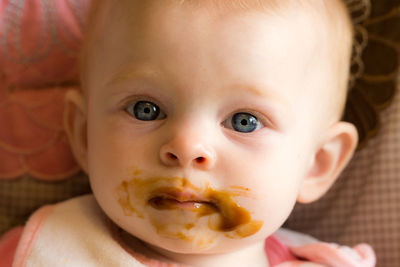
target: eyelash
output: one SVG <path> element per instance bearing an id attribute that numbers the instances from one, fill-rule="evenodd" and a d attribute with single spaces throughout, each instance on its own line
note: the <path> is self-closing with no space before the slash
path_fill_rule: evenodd
<path id="1" fill-rule="evenodd" d="M 223 127 L 230 129 L 232 129 L 232 127 L 225 127 L 227 126 L 223 124 L 229 120 L 231 120 L 232 121 L 234 116 L 238 114 L 246 114 L 250 115 L 254 117 L 258 120 L 261 125 L 260 127 L 255 130 L 255 131 L 259 130 L 263 128 L 272 128 L 274 127 L 273 124 L 270 119 L 269 120 L 266 116 L 259 112 L 249 109 L 240 109 L 242 110 L 237 110 L 233 112 L 228 116 L 226 118 L 221 124 Z"/>
<path id="2" fill-rule="evenodd" d="M 125 106 L 124 110 L 131 116 L 138 120 L 140 120 L 137 115 L 137 111 L 136 113 L 135 108 L 137 105 L 142 105 L 139 107 L 144 108 L 146 114 L 145 108 L 146 109 L 150 110 L 147 112 L 148 113 L 152 111 L 150 105 L 157 108 L 152 110 L 154 112 L 156 112 L 157 116 L 155 119 L 150 119 L 146 120 L 144 119 L 141 121 L 149 121 L 165 119 L 166 118 L 166 114 L 164 113 L 163 108 L 160 108 L 160 105 L 156 104 L 154 100 L 150 100 L 147 98 L 138 98 L 135 100 L 130 100 Z M 145 104 L 151 104 L 147 105 Z"/>

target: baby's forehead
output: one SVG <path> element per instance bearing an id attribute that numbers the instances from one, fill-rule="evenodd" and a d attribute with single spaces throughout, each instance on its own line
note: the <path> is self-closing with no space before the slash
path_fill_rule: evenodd
<path id="1" fill-rule="evenodd" d="M 347 66 L 350 34 L 348 19 L 346 11 L 339 0 L 322 1 L 318 0 L 182 0 L 148 0 L 144 1 L 138 0 L 97 0 L 95 4 L 93 20 L 91 22 L 98 31 L 91 37 L 89 36 L 88 48 L 86 58 L 97 58 L 104 53 L 104 48 L 109 54 L 116 50 L 109 47 L 117 47 L 118 41 L 125 41 L 114 37 L 117 31 L 123 31 L 125 36 L 132 35 L 131 39 L 138 41 L 145 39 L 147 35 L 157 36 L 161 34 L 161 29 L 169 26 L 168 33 L 174 26 L 178 32 L 185 23 L 185 19 L 192 26 L 194 20 L 200 20 L 204 18 L 220 26 L 222 21 L 228 21 L 232 19 L 239 20 L 242 15 L 262 14 L 267 20 L 272 18 L 274 28 L 277 31 L 288 24 L 294 34 L 287 39 L 291 42 L 296 42 L 300 48 L 302 39 L 309 39 L 310 43 L 319 47 L 315 51 L 325 50 L 324 54 L 334 58 L 330 64 L 339 66 L 341 78 L 337 79 L 341 83 L 340 87 L 345 87 Z M 246 35 L 246 27 L 252 30 L 251 20 L 246 20 L 247 25 L 241 28 Z M 90 39 L 100 39 L 108 45 L 101 46 L 98 42 L 93 42 L 90 46 Z M 318 37 L 315 44 L 310 36 L 303 35 L 303 38 L 299 35 L 312 31 L 311 37 Z M 249 48 L 256 43 L 249 40 L 248 44 Z M 157 38 L 152 38 L 154 45 L 156 45 Z M 203 31 L 209 31 L 214 29 L 207 27 Z M 296 24 L 298 20 L 306 24 Z M 332 52 L 326 51 L 329 49 L 336 49 Z M 340 61 L 346 65 L 336 64 Z M 97 53 L 89 50 L 99 50 Z M 110 43 L 115 43 L 115 45 L 109 46 Z M 230 27 L 228 22 L 225 27 Z M 213 24 L 207 23 L 208 26 Z"/>
<path id="2" fill-rule="evenodd" d="M 291 27 L 298 28 L 304 33 L 304 28 L 321 38 L 318 42 L 318 45 L 327 44 L 338 41 L 334 36 L 338 32 L 333 28 L 339 28 L 341 23 L 332 23 L 339 18 L 332 19 L 330 14 L 341 13 L 330 10 L 328 13 L 328 7 L 324 2 L 336 2 L 336 0 L 325 1 L 317 0 L 222 0 L 167 0 L 163 1 L 149 0 L 144 1 L 136 0 L 121 0 L 115 5 L 109 4 L 115 1 L 105 1 L 104 7 L 106 15 L 103 16 L 102 25 L 98 28 L 102 29 L 98 35 L 103 35 L 103 38 L 109 39 L 108 34 L 112 35 L 115 30 L 120 30 L 120 28 L 131 28 L 131 33 L 140 32 L 145 35 L 157 32 L 168 26 L 178 28 L 181 26 L 170 22 L 177 21 L 183 25 L 187 20 L 192 26 L 194 21 L 208 20 L 221 26 L 220 22 L 225 21 L 229 18 L 238 20 L 242 17 L 256 14 L 263 15 L 266 20 L 274 18 L 274 28 L 280 28 L 288 25 L 292 23 Z M 249 27 L 253 26 L 251 21 L 247 21 L 245 26 Z M 228 23 L 224 27 L 231 27 Z M 297 24 L 300 20 L 302 24 Z M 310 36 L 305 36 L 305 38 L 310 38 Z M 294 39 L 299 36 L 293 36 Z M 106 36 L 103 32 L 107 32 Z"/>
<path id="3" fill-rule="evenodd" d="M 100 26 L 100 35 L 104 33 L 108 27 L 107 34 L 111 34 L 119 27 L 130 27 L 133 29 L 143 30 L 149 28 L 154 32 L 159 30 L 165 24 L 174 25 L 167 22 L 180 19 L 180 23 L 190 22 L 196 19 L 200 20 L 206 17 L 216 23 L 229 17 L 235 17 L 239 18 L 244 15 L 255 14 L 262 14 L 266 19 L 275 17 L 274 26 L 278 28 L 291 22 L 295 24 L 300 20 L 305 23 L 297 25 L 292 25 L 292 27 L 300 27 L 307 28 L 320 38 L 318 44 L 321 48 L 330 46 L 334 50 L 339 50 L 346 46 L 349 41 L 342 41 L 343 33 L 349 36 L 351 31 L 351 24 L 349 21 L 347 12 L 340 0 L 330 0 L 326 1 L 316 0 L 165 0 L 161 1 L 153 0 L 121 0 L 117 1 L 105 0 L 93 1 L 96 2 L 105 9 L 102 26 Z M 122 23 L 118 23 L 118 21 L 125 21 Z M 182 17 L 182 13 L 187 15 Z M 152 23 L 152 27 L 148 26 Z M 332 51 L 333 54 L 337 52 Z"/>
<path id="4" fill-rule="evenodd" d="M 118 44 L 131 43 L 132 49 L 143 44 L 148 52 L 152 50 L 147 46 L 155 47 L 166 46 L 165 51 L 172 50 L 186 42 L 191 42 L 195 39 L 199 41 L 192 48 L 204 49 L 204 47 L 240 45 L 249 49 L 268 43 L 264 48 L 275 51 L 274 40 L 279 39 L 285 40 L 287 47 L 281 47 L 281 51 L 285 49 L 298 50 L 303 49 L 302 53 L 312 54 L 312 52 L 323 50 L 324 36 L 329 30 L 322 30 L 324 23 L 318 22 L 298 5 L 300 1 L 288 0 L 280 0 L 283 4 L 269 0 L 259 1 L 242 1 L 247 4 L 243 6 L 238 5 L 239 0 L 234 1 L 188 0 L 183 1 L 173 0 L 158 1 L 152 0 L 143 1 L 133 0 L 121 0 L 120 5 L 110 6 L 108 14 L 100 27 L 100 34 L 106 49 L 108 53 L 116 52 Z M 244 56 L 249 53 L 237 53 L 236 57 Z M 247 42 L 243 40 L 246 35 L 248 38 Z M 296 41 L 296 46 L 290 45 Z M 288 4 L 290 1 L 297 4 Z"/>
<path id="5" fill-rule="evenodd" d="M 93 2 L 92 6 L 102 6 L 107 5 L 117 7 L 124 7 L 124 11 L 128 7 L 133 7 L 136 9 L 148 9 L 152 7 L 154 8 L 160 6 L 175 6 L 173 5 L 192 7 L 197 9 L 202 8 L 207 8 L 212 11 L 224 12 L 229 11 L 245 11 L 256 10 L 268 12 L 272 11 L 274 12 L 291 8 L 293 8 L 312 11 L 312 10 L 316 10 L 320 11 L 338 8 L 339 6 L 343 6 L 341 0 L 332 0 L 326 1 L 322 0 L 165 0 L 161 1 L 157 0 L 148 0 L 144 1 L 140 0 L 98 0 Z M 336 10 L 330 10 L 330 12 L 334 12 Z"/>
<path id="6" fill-rule="evenodd" d="M 110 12 L 107 14 L 112 14 L 120 18 L 126 14 L 131 17 L 146 19 L 146 15 L 152 14 L 157 15 L 158 11 L 165 10 L 169 8 L 178 7 L 186 8 L 186 10 L 206 10 L 210 14 L 218 15 L 235 14 L 246 12 L 262 12 L 266 14 L 278 16 L 293 15 L 293 12 L 298 13 L 305 14 L 311 19 L 318 19 L 327 20 L 333 17 L 339 13 L 343 12 L 343 6 L 340 0 L 331 0 L 327 1 L 315 0 L 166 0 L 162 1 L 152 0 L 121 0 L 117 1 L 105 0 L 94 1 L 94 6 L 99 7 L 99 6 L 106 7 Z"/>
<path id="7" fill-rule="evenodd" d="M 339 32 L 333 28 L 341 28 L 339 26 L 333 27 L 327 16 L 321 13 L 336 13 L 333 11 L 327 12 L 325 2 L 335 2 L 336 0 L 323 1 L 319 0 L 182 0 L 165 0 L 161 1 L 153 0 L 120 0 L 114 5 L 112 0 L 98 0 L 103 10 L 103 18 L 93 24 L 98 30 L 94 37 L 107 44 L 128 41 L 137 44 L 150 36 L 156 45 L 157 40 L 154 36 L 166 37 L 162 34 L 169 34 L 171 40 L 179 34 L 180 39 L 186 36 L 178 32 L 186 30 L 188 39 L 192 36 L 190 27 L 196 27 L 194 31 L 201 29 L 207 34 L 226 35 L 230 32 L 234 35 L 234 31 L 240 32 L 244 35 L 254 34 L 254 30 L 262 20 L 271 22 L 269 27 L 274 28 L 273 32 L 282 32 L 280 36 L 284 37 L 285 31 L 291 33 L 286 40 L 299 43 L 298 48 L 301 49 L 301 41 L 307 39 L 309 44 L 315 52 L 333 55 L 339 55 L 338 51 L 347 45 L 336 36 Z M 104 46 L 108 52 L 113 51 L 110 47 L 114 48 L 119 45 Z M 259 40 L 269 33 L 259 31 Z M 248 43 L 249 48 L 259 41 L 254 39 L 252 44 L 250 39 Z M 331 49 L 334 43 L 334 53 L 327 53 L 326 49 Z M 94 50 L 99 46 L 99 42 L 92 42 Z M 248 17 L 256 15 L 258 19 L 249 20 Z M 117 36 L 116 32 L 124 32 Z M 125 36 L 119 39 L 113 37 L 120 37 Z M 94 39 L 89 36 L 89 40 Z"/>

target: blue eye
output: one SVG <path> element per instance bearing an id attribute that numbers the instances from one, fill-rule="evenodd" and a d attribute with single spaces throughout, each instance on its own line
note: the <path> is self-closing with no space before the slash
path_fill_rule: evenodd
<path id="1" fill-rule="evenodd" d="M 231 122 L 232 128 L 236 131 L 244 133 L 249 133 L 254 131 L 258 129 L 262 126 L 262 123 L 254 116 L 248 113 L 237 113 L 232 116 Z"/>
<path id="2" fill-rule="evenodd" d="M 149 121 L 166 118 L 165 117 L 165 116 L 157 105 L 151 102 L 147 101 L 139 101 L 135 103 L 135 105 L 127 107 L 127 112 L 135 117 L 136 119 L 144 121 Z"/>

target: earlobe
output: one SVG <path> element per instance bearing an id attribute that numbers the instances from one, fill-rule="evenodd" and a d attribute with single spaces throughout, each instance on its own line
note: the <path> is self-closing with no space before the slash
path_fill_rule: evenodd
<path id="1" fill-rule="evenodd" d="M 308 174 L 303 181 L 299 191 L 297 201 L 301 203 L 309 203 L 315 201 L 326 193 L 336 180 L 351 158 L 357 145 L 358 139 L 357 129 L 352 124 L 345 122 L 338 122 L 330 128 L 319 146 L 315 152 L 311 162 Z"/>
<path id="2" fill-rule="evenodd" d="M 83 96 L 79 91 L 75 90 L 71 90 L 66 93 L 65 99 L 64 120 L 64 128 L 70 143 L 71 148 L 76 160 L 83 170 L 87 173 L 87 121 L 86 106 L 84 101 Z"/>

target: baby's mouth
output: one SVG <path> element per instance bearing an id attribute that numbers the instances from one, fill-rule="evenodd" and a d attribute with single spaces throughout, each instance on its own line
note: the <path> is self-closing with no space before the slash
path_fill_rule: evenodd
<path id="1" fill-rule="evenodd" d="M 174 187 L 163 187 L 153 191 L 147 203 L 153 208 L 157 210 L 178 210 L 191 212 L 199 218 L 204 216 L 208 216 L 214 214 L 218 215 L 219 219 L 212 224 L 212 229 L 219 231 L 227 232 L 235 230 L 241 225 L 249 223 L 251 219 L 249 212 L 233 201 L 230 194 L 226 192 L 214 190 L 209 188 L 206 190 L 193 191 L 186 188 Z"/>
<path id="2" fill-rule="evenodd" d="M 155 216 L 152 221 L 153 225 L 157 226 L 158 231 L 164 232 L 171 236 L 167 229 L 170 222 L 180 222 L 186 219 L 184 227 L 193 227 L 197 221 L 193 215 L 199 219 L 208 215 L 208 225 L 209 229 L 217 232 L 224 232 L 228 238 L 244 238 L 254 234 L 261 229 L 263 222 L 252 219 L 249 211 L 239 205 L 234 199 L 236 196 L 248 197 L 249 189 L 241 189 L 241 187 L 235 187 L 231 190 L 217 190 L 207 185 L 205 188 L 199 188 L 193 185 L 188 179 L 177 177 L 172 178 L 154 177 L 145 179 L 141 179 L 135 178 L 130 181 L 123 181 L 116 191 L 119 203 L 123 209 L 125 215 L 130 216 L 135 214 L 140 218 L 146 218 L 141 210 L 137 208 L 134 202 L 143 199 L 148 206 L 155 210 L 170 212 L 168 217 L 158 217 L 153 213 L 149 213 Z M 173 237 L 178 237 L 183 233 L 179 232 Z"/>
<path id="3" fill-rule="evenodd" d="M 218 206 L 214 202 L 205 200 L 202 197 L 198 198 L 191 197 L 189 198 L 185 196 L 185 194 L 172 195 L 170 194 L 161 194 L 163 195 L 158 195 L 150 198 L 148 202 L 154 209 L 161 210 L 173 210 L 178 209 L 190 211 L 197 212 L 199 217 L 213 213 L 218 212 Z"/>

